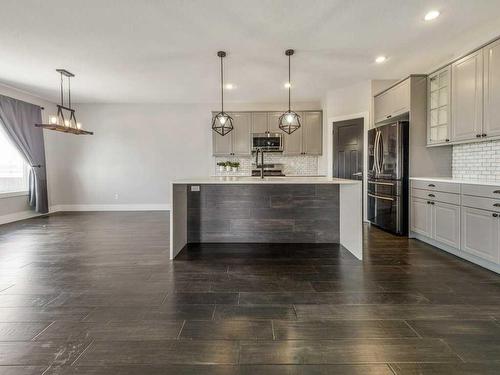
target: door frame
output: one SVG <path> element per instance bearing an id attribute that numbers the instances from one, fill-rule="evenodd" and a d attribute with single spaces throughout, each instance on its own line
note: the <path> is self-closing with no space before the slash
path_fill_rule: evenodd
<path id="1" fill-rule="evenodd" d="M 368 148 L 367 139 L 370 121 L 369 112 L 362 112 L 358 113 L 340 116 L 329 117 L 327 120 L 327 163 L 328 167 L 327 176 L 332 178 L 333 174 L 333 164 L 334 160 L 333 153 L 333 122 L 336 122 L 356 119 L 361 118 L 363 119 L 363 221 L 367 223 L 367 201 L 365 198 L 367 195 L 367 179 L 368 157 Z"/>

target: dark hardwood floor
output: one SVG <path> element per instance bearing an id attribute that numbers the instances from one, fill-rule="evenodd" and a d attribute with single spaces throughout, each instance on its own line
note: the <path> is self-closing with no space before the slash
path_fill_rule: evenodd
<path id="1" fill-rule="evenodd" d="M 394 237 L 374 228 L 365 228 L 365 259 L 362 264 L 346 251 L 334 245 L 267 245 L 233 244 L 192 246 L 174 262 L 168 260 L 168 223 L 166 213 L 157 212 L 123 213 L 66 213 L 0 226 L 0 374 L 123 374 L 288 375 L 367 374 L 500 374 L 500 276 L 437 250 L 421 242 Z"/>

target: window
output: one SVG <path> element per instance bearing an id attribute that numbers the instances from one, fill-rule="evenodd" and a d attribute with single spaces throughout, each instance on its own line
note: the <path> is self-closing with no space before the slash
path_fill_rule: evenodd
<path id="1" fill-rule="evenodd" d="M 21 155 L 17 149 L 12 143 L 8 137 L 2 124 L 0 124 L 0 195 L 11 193 L 25 192 L 28 191 L 28 185 L 29 167 L 25 160 Z"/>

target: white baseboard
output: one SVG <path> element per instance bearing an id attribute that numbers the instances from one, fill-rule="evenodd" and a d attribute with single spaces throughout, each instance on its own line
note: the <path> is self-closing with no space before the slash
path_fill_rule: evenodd
<path id="1" fill-rule="evenodd" d="M 5 215 L 0 216 L 0 225 L 18 221 L 44 215 L 46 214 L 39 214 L 29 210 L 25 211 L 23 211 Z"/>
<path id="2" fill-rule="evenodd" d="M 104 205 L 58 205 L 50 206 L 49 210 L 49 214 L 57 212 L 68 211 L 170 211 L 172 205 L 168 204 L 108 204 Z M 23 211 L 0 216 L 0 225 L 46 215 L 48 214 L 39 214 L 29 210 Z"/>
<path id="3" fill-rule="evenodd" d="M 79 204 L 75 205 L 56 205 L 51 207 L 51 212 L 64 211 L 168 211 L 172 208 L 170 204 Z"/>

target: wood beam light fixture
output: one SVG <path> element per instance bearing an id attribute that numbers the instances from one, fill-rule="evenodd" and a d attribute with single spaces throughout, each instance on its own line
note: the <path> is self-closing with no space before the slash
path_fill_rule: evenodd
<path id="1" fill-rule="evenodd" d="M 78 135 L 93 135 L 93 132 L 87 131 L 82 129 L 82 124 L 76 120 L 75 110 L 71 106 L 71 92 L 70 79 L 76 75 L 64 69 L 55 69 L 60 75 L 60 94 L 61 104 L 57 106 L 57 115 L 49 115 L 49 124 L 35 124 L 35 127 L 42 127 L 40 128 L 51 130 Z M 63 89 L 64 77 L 67 77 L 68 87 L 68 96 L 67 105 L 65 105 L 64 98 L 64 91 Z M 69 118 L 65 118 L 64 112 L 69 113 Z"/>

